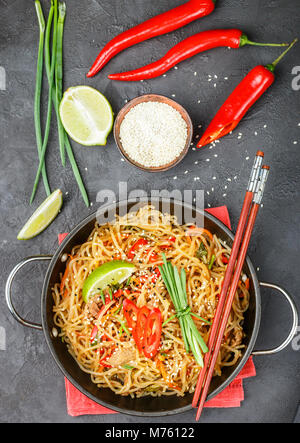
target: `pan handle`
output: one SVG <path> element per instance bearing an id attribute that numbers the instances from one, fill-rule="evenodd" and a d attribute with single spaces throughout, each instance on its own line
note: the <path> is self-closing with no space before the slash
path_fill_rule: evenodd
<path id="1" fill-rule="evenodd" d="M 11 286 L 14 279 L 19 270 L 28 263 L 35 261 L 40 261 L 51 260 L 53 256 L 40 255 L 42 256 L 34 256 L 26 258 L 16 265 L 10 273 L 7 280 L 5 290 L 5 295 L 6 301 L 8 308 L 12 315 L 18 322 L 24 326 L 32 328 L 38 330 L 43 330 L 42 325 L 34 323 L 29 322 L 22 318 L 16 311 L 12 302 Z"/>
<path id="2" fill-rule="evenodd" d="M 260 282 L 260 286 L 277 290 L 285 297 L 289 304 L 291 308 L 293 317 L 293 322 L 291 330 L 288 336 L 283 343 L 276 348 L 264 351 L 253 351 L 251 355 L 270 355 L 278 353 L 287 347 L 291 342 L 297 332 L 298 324 L 298 313 L 296 305 L 289 293 L 281 287 L 277 285 L 269 283 Z"/>

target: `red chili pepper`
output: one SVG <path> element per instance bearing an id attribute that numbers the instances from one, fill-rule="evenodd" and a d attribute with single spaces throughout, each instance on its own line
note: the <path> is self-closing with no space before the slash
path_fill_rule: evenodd
<path id="1" fill-rule="evenodd" d="M 132 331 L 135 330 L 136 326 L 137 318 L 139 310 L 137 306 L 131 301 L 131 300 L 127 299 L 123 301 L 123 310 L 128 326 Z"/>
<path id="2" fill-rule="evenodd" d="M 147 319 L 147 323 L 146 323 L 143 343 L 144 353 L 145 357 L 152 359 L 156 354 L 159 348 L 160 344 L 162 328 L 162 316 L 160 310 L 157 308 L 153 308 L 150 313 Z"/>
<path id="3" fill-rule="evenodd" d="M 170 237 L 168 241 L 168 244 L 164 245 L 161 245 L 160 248 L 161 249 L 163 250 L 168 249 L 170 248 L 172 243 L 175 243 L 176 239 L 176 237 Z"/>
<path id="4" fill-rule="evenodd" d="M 228 264 L 229 263 L 229 259 L 230 258 L 226 257 L 223 253 L 221 259 L 224 264 Z"/>
<path id="5" fill-rule="evenodd" d="M 209 15 L 215 8 L 215 0 L 189 0 L 187 3 L 156 16 L 122 33 L 110 41 L 103 49 L 98 56 L 86 77 L 92 77 L 98 73 L 108 62 L 112 58 L 122 51 L 134 45 L 157 36 L 165 34 L 180 28 L 202 17 Z"/>
<path id="6" fill-rule="evenodd" d="M 159 259 L 159 255 L 153 252 L 150 256 L 149 259 L 149 263 L 154 263 L 158 261 Z"/>
<path id="7" fill-rule="evenodd" d="M 99 361 L 100 365 L 107 368 L 111 368 L 113 366 L 106 364 L 106 362 L 112 355 L 116 347 L 117 346 L 113 346 L 110 352 L 109 353 L 109 354 Z"/>
<path id="8" fill-rule="evenodd" d="M 264 93 L 273 83 L 275 79 L 274 71 L 276 66 L 279 62 L 298 40 L 296 39 L 280 57 L 271 64 L 264 67 L 260 65 L 251 70 L 229 97 L 220 109 L 200 140 L 197 146 L 200 148 L 226 135 L 235 129 L 244 116 L 251 107 Z"/>
<path id="9" fill-rule="evenodd" d="M 148 245 L 148 241 L 146 239 L 142 238 L 140 239 L 134 243 L 134 244 L 128 252 L 127 254 L 127 258 L 132 259 L 133 259 L 138 248 L 142 246 Z"/>
<path id="10" fill-rule="evenodd" d="M 148 306 L 142 306 L 144 307 L 140 308 L 138 313 L 137 320 L 137 324 L 136 326 L 134 338 L 136 342 L 139 352 L 143 352 L 143 346 L 145 330 L 147 322 L 147 319 L 149 315 L 150 311 L 147 307 Z"/>
<path id="11" fill-rule="evenodd" d="M 211 49 L 219 47 L 229 47 L 235 49 L 241 48 L 246 45 L 265 46 L 286 46 L 286 44 L 269 44 L 257 43 L 250 41 L 246 35 L 240 30 L 236 29 L 220 30 L 212 30 L 199 33 L 184 40 L 173 47 L 164 57 L 157 61 L 139 69 L 117 74 L 108 75 L 108 78 L 112 80 L 125 81 L 136 81 L 154 78 L 160 76 L 181 62 L 198 54 Z"/>
<path id="12" fill-rule="evenodd" d="M 113 293 L 113 297 L 116 298 L 118 298 L 124 295 L 127 296 L 130 294 L 130 291 L 126 289 L 125 290 L 123 289 L 118 289 L 117 291 Z"/>

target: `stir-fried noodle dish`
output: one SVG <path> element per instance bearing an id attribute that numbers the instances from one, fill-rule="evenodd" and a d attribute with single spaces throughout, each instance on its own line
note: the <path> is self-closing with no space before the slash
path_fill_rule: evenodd
<path id="1" fill-rule="evenodd" d="M 90 375 L 93 382 L 100 388 L 109 388 L 117 394 L 132 397 L 171 395 L 182 395 L 194 392 L 214 316 L 231 249 L 210 231 L 190 225 L 179 226 L 175 217 L 160 212 L 151 206 L 145 206 L 134 213 L 130 213 L 125 217 L 117 217 L 113 223 L 100 226 L 96 224 L 86 243 L 74 247 L 67 259 L 65 272 L 52 290 L 54 302 L 54 321 L 60 337 L 82 370 Z M 242 355 L 244 333 L 243 329 L 244 315 L 249 306 L 249 278 L 242 274 L 215 369 L 214 376 L 220 376 L 224 367 L 235 365 Z"/>

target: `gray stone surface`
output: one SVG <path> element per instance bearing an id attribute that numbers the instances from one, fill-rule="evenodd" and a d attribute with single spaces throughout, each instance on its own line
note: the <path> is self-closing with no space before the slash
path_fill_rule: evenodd
<path id="1" fill-rule="evenodd" d="M 129 190 L 140 188 L 148 192 L 154 188 L 204 189 L 211 192 L 206 195 L 206 204 L 213 206 L 227 205 L 235 229 L 253 157 L 257 149 L 263 149 L 272 170 L 264 203 L 251 245 L 250 253 L 261 280 L 281 283 L 295 296 L 299 307 L 299 186 L 300 172 L 299 155 L 300 137 L 299 92 L 292 89 L 292 68 L 300 64 L 299 44 L 278 67 L 276 83 L 255 106 L 232 135 L 225 138 L 215 148 L 192 151 L 176 169 L 154 176 L 137 170 L 122 161 L 111 135 L 105 148 L 85 148 L 72 143 L 93 205 L 87 210 L 81 199 L 69 165 L 63 171 L 60 162 L 56 129 L 53 122 L 47 158 L 47 166 L 52 188 L 61 188 L 65 194 L 63 210 L 54 223 L 37 239 L 24 243 L 18 242 L 16 236 L 19 229 L 45 196 L 41 185 L 32 208 L 28 204 L 37 164 L 33 119 L 33 106 L 38 30 L 33 3 L 26 0 L 0 0 L 0 66 L 6 70 L 6 91 L 1 78 L 0 103 L 1 164 L 0 185 L 1 200 L 0 205 L 0 274 L 1 278 L 0 325 L 2 336 L 0 355 L 0 422 L 136 422 L 136 418 L 120 415 L 73 418 L 67 416 L 63 377 L 50 356 L 42 333 L 26 329 L 16 323 L 7 310 L 4 299 L 5 280 L 12 267 L 23 257 L 41 253 L 53 253 L 57 245 L 57 233 L 69 231 L 78 222 L 96 208 L 96 193 L 103 189 L 118 190 L 119 181 L 127 181 Z M 217 49 L 196 57 L 179 65 L 178 70 L 171 70 L 166 77 L 140 83 L 113 83 L 107 79 L 107 74 L 141 66 L 159 57 L 178 41 L 199 31 L 214 28 L 240 27 L 257 41 L 290 41 L 299 33 L 300 19 L 299 0 L 218 0 L 215 13 L 171 34 L 141 44 L 128 50 L 111 61 L 99 75 L 89 81 L 85 75 L 98 52 L 108 40 L 120 32 L 158 13 L 180 4 L 183 0 L 67 0 L 68 13 L 65 30 L 65 65 L 64 87 L 85 84 L 98 88 L 111 102 L 115 112 L 119 111 L 125 101 L 145 93 L 156 93 L 173 96 L 188 110 L 196 127 L 195 136 L 201 133 L 200 124 L 206 126 L 229 93 L 253 66 L 273 62 L 281 49 L 247 47 L 240 50 Z M 257 377 L 245 382 L 245 401 L 240 409 L 205 409 L 202 422 L 292 422 L 296 417 L 300 391 L 299 354 L 290 347 L 277 356 L 255 358 Z M 279 343 L 289 329 L 290 313 L 283 301 L 268 291 L 263 291 L 263 323 L 257 346 L 262 349 Z M 39 296 L 45 270 L 45 265 L 34 265 L 21 272 L 14 286 L 16 304 L 20 312 L 29 319 L 39 321 Z M 152 420 L 158 423 L 194 422 L 194 412 L 177 416 Z M 212 82 L 207 82 L 209 74 L 218 76 Z M 6 343 L 2 337 L 6 330 Z"/>

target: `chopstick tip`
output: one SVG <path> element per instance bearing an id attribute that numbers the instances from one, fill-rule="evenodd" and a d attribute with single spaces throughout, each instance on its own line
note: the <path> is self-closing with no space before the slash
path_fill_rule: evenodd
<path id="1" fill-rule="evenodd" d="M 264 157 L 264 152 L 262 151 L 258 151 L 256 155 L 256 156 L 263 157 Z"/>
<path id="2" fill-rule="evenodd" d="M 270 166 L 266 165 L 262 166 L 262 169 L 270 170 Z"/>

